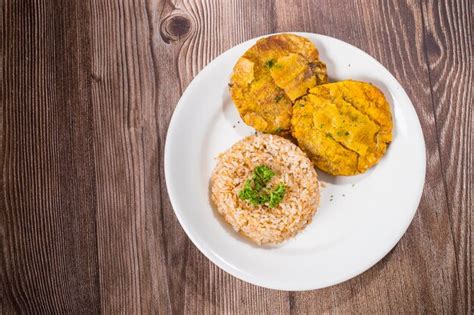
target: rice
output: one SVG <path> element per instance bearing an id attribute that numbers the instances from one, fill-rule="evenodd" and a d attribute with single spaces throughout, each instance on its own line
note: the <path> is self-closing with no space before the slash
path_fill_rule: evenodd
<path id="1" fill-rule="evenodd" d="M 238 232 L 258 244 L 277 244 L 292 237 L 300 231 L 310 223 L 319 203 L 319 189 L 316 171 L 307 156 L 295 145 L 282 137 L 266 134 L 259 134 L 254 136 L 250 136 L 233 145 L 230 149 L 219 156 L 217 165 L 211 177 L 211 198 L 219 214 Z M 256 166 L 265 165 L 271 168 L 276 173 L 269 183 L 270 188 L 279 183 L 284 183 L 286 187 L 286 192 L 282 201 L 272 209 L 267 205 L 253 205 L 238 196 L 245 182 L 251 175 Z"/>

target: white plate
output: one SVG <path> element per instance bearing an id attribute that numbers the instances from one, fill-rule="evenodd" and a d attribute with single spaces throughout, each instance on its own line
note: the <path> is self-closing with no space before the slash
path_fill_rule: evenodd
<path id="1" fill-rule="evenodd" d="M 306 290 L 327 287 L 347 280 L 365 271 L 381 259 L 394 247 L 408 227 L 417 209 L 422 194 L 426 166 L 424 141 L 419 121 L 411 101 L 402 87 L 386 68 L 366 53 L 348 43 L 326 36 L 308 33 L 294 33 L 306 37 L 315 43 L 320 53 L 320 59 L 326 63 L 330 80 L 355 79 L 373 83 L 383 91 L 392 107 L 394 123 L 394 138 L 386 154 L 380 162 L 363 175 L 348 177 L 333 177 L 318 171 L 321 180 L 327 184 L 321 193 L 321 204 L 311 224 L 294 238 L 279 246 L 261 247 L 252 244 L 232 230 L 219 216 L 211 206 L 209 196 L 209 180 L 216 156 L 244 137 L 253 133 L 252 129 L 243 124 L 231 100 L 227 87 L 234 63 L 258 39 L 253 39 L 230 49 L 211 62 L 195 77 L 182 96 L 171 119 L 165 147 L 165 174 L 168 191 L 175 213 L 187 235 L 203 254 L 225 271 L 245 281 L 268 288 L 287 290 Z"/>

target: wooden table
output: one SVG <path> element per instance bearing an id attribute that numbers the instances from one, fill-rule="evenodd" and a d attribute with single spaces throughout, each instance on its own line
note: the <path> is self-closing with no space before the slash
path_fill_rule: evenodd
<path id="1" fill-rule="evenodd" d="M 473 43 L 472 2 L 468 0 L 317 1 L 295 0 L 262 1 L 252 0 L 164 1 L 160 0 L 36 1 L 2 0 L 0 4 L 1 75 L 0 150 L 1 181 L 0 231 L 2 255 L 1 260 L 0 313 L 97 313 L 231 313 L 394 313 L 469 313 L 473 311 L 473 231 L 472 227 L 473 183 Z M 397 246 L 377 265 L 354 279 L 327 289 L 296 293 L 270 290 L 247 284 L 220 270 L 200 253 L 183 232 L 172 210 L 166 190 L 163 169 L 163 151 L 169 120 L 182 92 L 197 73 L 212 59 L 230 47 L 256 36 L 281 31 L 306 31 L 334 36 L 361 48 L 383 63 L 402 84 L 412 100 L 421 121 L 427 148 L 427 176 L 422 200 L 412 224 Z"/>

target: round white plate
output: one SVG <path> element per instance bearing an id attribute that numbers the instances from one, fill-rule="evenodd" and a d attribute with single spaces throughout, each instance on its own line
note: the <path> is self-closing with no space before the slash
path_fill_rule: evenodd
<path id="1" fill-rule="evenodd" d="M 378 164 L 363 175 L 348 177 L 334 177 L 318 171 L 319 179 L 326 184 L 322 189 L 320 206 L 311 224 L 294 238 L 279 246 L 261 247 L 252 244 L 230 228 L 220 217 L 211 205 L 209 195 L 209 179 L 216 162 L 215 157 L 236 142 L 255 131 L 243 123 L 231 100 L 227 85 L 235 62 L 258 39 L 253 39 L 232 48 L 213 60 L 195 77 L 182 96 L 171 119 L 165 147 L 165 174 L 169 196 L 176 215 L 187 235 L 203 254 L 225 271 L 245 281 L 268 288 L 287 290 L 306 290 L 327 287 L 347 280 L 365 271 L 381 259 L 394 247 L 408 227 L 417 209 L 422 194 L 426 166 L 424 141 L 420 124 L 412 103 L 402 87 L 386 68 L 369 55 L 354 46 L 331 37 L 308 33 L 294 33 L 312 40 L 319 50 L 321 60 L 326 63 L 330 81 L 354 79 L 373 83 L 383 91 L 392 107 L 394 125 L 393 140 L 386 154 Z"/>

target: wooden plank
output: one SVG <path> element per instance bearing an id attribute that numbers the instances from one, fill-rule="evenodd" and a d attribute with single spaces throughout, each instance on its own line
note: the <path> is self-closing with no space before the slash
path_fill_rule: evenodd
<path id="1" fill-rule="evenodd" d="M 196 74 L 210 61 L 225 50 L 240 42 L 272 31 L 270 25 L 262 20 L 261 16 L 268 16 L 272 14 L 271 2 L 247 1 L 174 1 L 165 3 L 161 9 L 151 7 L 150 12 L 162 12 L 159 16 L 153 16 L 154 59 L 163 61 L 156 63 L 157 74 L 167 74 L 159 76 L 159 107 L 161 152 L 163 152 L 166 132 L 174 108 L 185 88 Z M 169 255 L 168 268 L 170 279 L 170 294 L 175 313 L 220 313 L 224 312 L 263 313 L 278 313 L 289 308 L 287 293 L 263 289 L 248 284 L 236 279 L 215 266 L 206 258 L 188 241 L 177 221 L 166 194 L 166 189 L 162 181 L 163 205 L 164 219 L 167 223 L 166 230 L 167 239 L 165 240 Z"/>
<path id="2" fill-rule="evenodd" d="M 460 293 L 455 273 L 455 263 L 450 255 L 444 253 L 454 253 L 453 237 L 449 229 L 449 220 L 447 212 L 443 211 L 447 203 L 443 184 L 435 180 L 441 176 L 437 141 L 427 141 L 428 159 L 428 184 L 419 211 L 411 228 L 400 244 L 384 261 L 360 277 L 339 286 L 324 290 L 304 293 L 291 293 L 290 298 L 291 310 L 295 312 L 317 310 L 321 311 L 336 310 L 343 312 L 351 311 L 394 312 L 399 310 L 407 312 L 434 311 L 445 311 L 453 308 Z M 406 6 L 393 3 L 384 4 L 368 2 L 360 2 L 344 5 L 333 2 L 321 2 L 316 6 L 304 1 L 281 1 L 267 10 L 274 15 L 268 15 L 272 29 L 267 31 L 303 30 L 332 35 L 361 47 L 381 60 L 397 77 L 402 82 L 411 83 L 415 77 L 416 84 L 405 84 L 417 108 L 427 139 L 433 139 L 432 135 L 436 133 L 431 103 L 428 73 L 424 56 L 421 11 L 417 2 L 411 2 Z M 194 52 L 190 55 L 196 62 L 196 66 L 190 67 L 193 75 L 181 74 L 181 78 L 193 77 L 195 67 L 200 68 L 205 64 L 200 60 L 209 60 L 217 54 L 213 54 L 219 33 L 213 32 L 208 35 L 208 40 L 188 39 Z M 189 11 L 195 16 L 194 20 L 199 22 L 198 29 L 212 29 L 212 19 L 206 16 L 214 14 L 218 20 L 222 9 L 215 9 L 218 14 L 208 9 L 212 4 L 195 5 L 191 2 Z M 211 287 L 201 289 L 204 295 L 214 296 L 213 291 L 220 289 Z M 404 30 L 388 37 L 384 35 L 393 28 Z M 207 44 L 200 50 L 193 47 L 194 42 Z M 299 15 L 302 7 L 304 13 L 301 19 L 291 18 Z M 411 288 L 412 294 L 404 294 L 405 287 Z M 253 22 L 252 15 L 243 19 Z M 236 286 L 231 288 L 231 292 L 240 289 Z M 386 288 L 386 283 L 390 283 L 392 290 Z M 203 269 L 204 279 L 209 278 Z M 336 24 L 342 26 L 337 28 L 331 27 Z M 228 21 L 237 20 L 229 16 Z M 232 34 L 235 27 L 227 34 Z M 446 235 L 445 239 L 438 236 Z M 417 43 L 414 47 L 410 43 Z M 363 22 L 352 23 L 358 20 Z M 186 298 L 192 299 L 193 295 Z"/>
<path id="3" fill-rule="evenodd" d="M 422 2 L 425 34 L 425 49 L 429 64 L 432 104 L 434 109 L 437 135 L 440 144 L 441 168 L 443 172 L 443 179 L 446 189 L 451 230 L 454 236 L 457 273 L 460 286 L 460 292 L 466 292 L 458 298 L 462 300 L 457 311 L 467 313 L 474 311 L 472 297 L 473 269 L 472 217 L 473 185 L 473 121 L 472 117 L 473 99 L 473 66 L 472 1 L 454 1 L 448 2 L 431 0 Z"/>
<path id="4" fill-rule="evenodd" d="M 100 307 L 98 284 L 96 229 L 96 190 L 94 161 L 92 151 L 92 111 L 88 87 L 89 81 L 89 51 L 87 6 L 82 1 L 65 3 L 60 1 L 35 2 L 3 1 L 0 6 L 1 52 L 1 142 L 0 151 L 1 181 L 0 232 L 2 251 L 0 268 L 3 311 L 21 313 L 96 313 Z"/>
<path id="5" fill-rule="evenodd" d="M 321 312 L 390 313 L 451 312 L 457 308 L 464 293 L 460 289 L 456 274 L 456 264 L 453 258 L 454 248 L 453 236 L 449 227 L 449 217 L 446 210 L 447 204 L 444 184 L 438 180 L 442 177 L 430 92 L 430 84 L 423 43 L 422 13 L 418 1 L 387 1 L 321 2 L 316 6 L 307 1 L 283 2 L 276 12 L 284 12 L 288 16 L 294 16 L 298 7 L 306 8 L 307 16 L 301 20 L 309 22 L 302 29 L 330 35 L 342 39 L 359 47 L 371 54 L 389 69 L 402 84 L 407 91 L 415 106 L 423 128 L 427 149 L 427 171 L 425 188 L 421 203 L 414 220 L 406 234 L 390 254 L 374 267 L 360 276 L 340 285 L 319 291 L 292 294 L 292 311 L 299 312 L 314 310 Z M 294 25 L 284 23 L 280 29 L 301 29 L 298 24 Z M 279 21 L 288 21 L 280 17 Z"/>
<path id="6" fill-rule="evenodd" d="M 162 211 L 162 194 L 159 184 L 163 185 L 159 166 L 162 158 L 158 125 L 159 121 L 159 94 L 168 87 L 158 84 L 154 66 L 152 40 L 150 31 L 149 10 L 143 1 L 91 1 L 91 75 L 93 79 L 91 88 L 94 113 L 94 132 L 93 136 L 97 186 L 97 226 L 101 303 L 101 311 L 105 313 L 169 313 L 171 306 L 168 286 L 174 270 L 167 268 L 166 241 L 173 237 L 166 229 L 168 223 Z M 187 240 L 181 235 L 182 244 L 172 244 L 184 249 Z"/>

